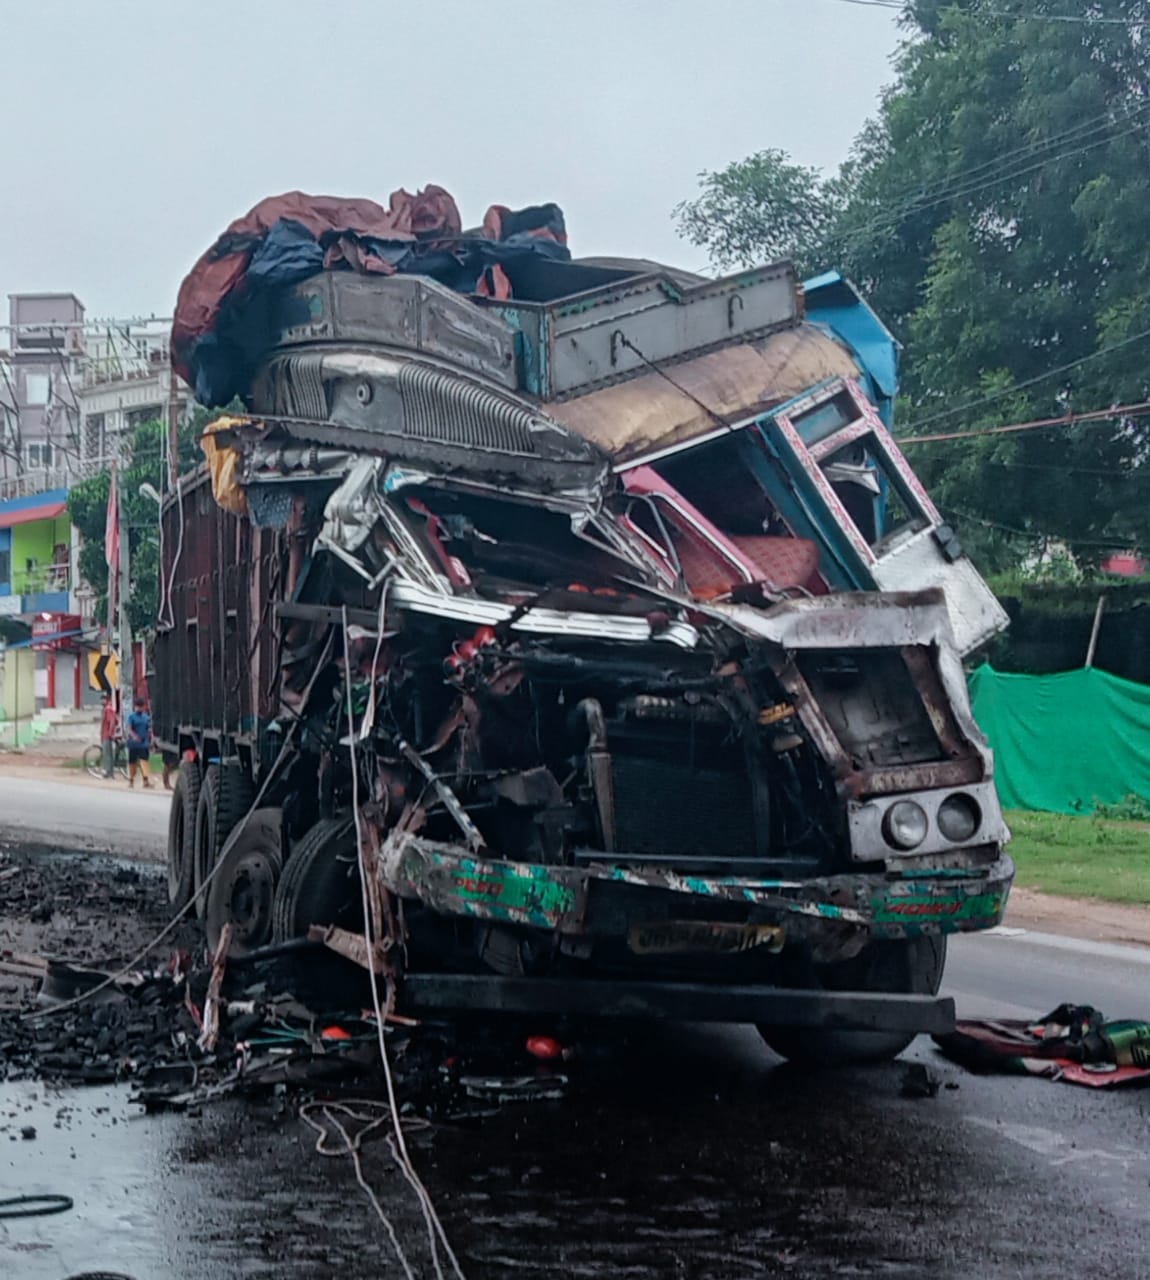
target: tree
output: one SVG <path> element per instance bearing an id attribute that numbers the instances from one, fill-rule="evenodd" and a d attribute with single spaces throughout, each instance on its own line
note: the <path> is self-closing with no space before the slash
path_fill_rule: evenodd
<path id="1" fill-rule="evenodd" d="M 707 249 L 715 265 L 724 270 L 755 265 L 765 260 L 792 259 L 803 269 L 810 267 L 840 209 L 839 194 L 835 183 L 823 181 L 816 169 L 795 165 L 781 150 L 767 149 L 716 172 L 702 172 L 699 177 L 702 193 L 693 200 L 682 202 L 672 212 L 681 234 L 693 243 Z"/>
<path id="2" fill-rule="evenodd" d="M 736 243 L 743 258 L 775 256 L 783 234 L 804 263 L 840 267 L 859 284 L 904 346 L 898 421 L 904 434 L 952 433 L 1141 401 L 1150 393 L 1150 241 L 1144 229 L 1150 194 L 1150 28 L 1148 0 L 1094 0 L 1074 22 L 1063 0 L 918 0 L 906 7 L 895 81 L 836 176 L 807 184 L 817 204 L 807 235 L 794 217 L 754 240 L 755 216 L 796 197 L 784 155 L 756 186 L 738 163 L 709 178 L 726 200 L 707 206 L 711 222 L 679 223 L 723 267 Z M 1135 416 L 1094 424 L 908 447 L 913 462 L 943 508 L 963 526 L 964 542 L 1006 558 L 1042 541 L 1061 540 L 1088 566 L 1112 547 L 1150 544 L 1149 418 Z"/>
<path id="3" fill-rule="evenodd" d="M 139 489 L 147 483 L 160 493 L 167 488 L 168 452 L 166 427 L 156 420 L 136 426 L 119 478 L 119 515 L 122 535 L 128 537 L 130 586 L 126 603 L 129 624 L 134 634 L 155 625 L 159 599 L 159 556 L 158 511 L 155 500 Z M 80 576 L 97 592 L 97 617 L 103 618 L 107 609 L 108 575 L 104 542 L 111 477 L 106 471 L 76 484 L 69 493 L 68 507 L 71 520 L 82 536 L 79 564 Z M 179 428 L 179 471 L 181 475 L 193 470 L 199 460 L 198 441 L 207 423 L 219 415 L 197 407 L 189 421 Z"/>

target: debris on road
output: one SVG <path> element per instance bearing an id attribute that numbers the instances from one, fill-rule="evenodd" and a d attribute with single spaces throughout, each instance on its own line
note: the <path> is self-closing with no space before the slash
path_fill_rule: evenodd
<path id="1" fill-rule="evenodd" d="M 933 1037 L 944 1054 L 973 1072 L 1035 1075 L 1088 1087 L 1099 1088 L 1150 1083 L 1150 1022 L 1131 1020 L 1108 1021 L 1093 1007 L 1064 1004 L 1035 1021 L 1017 1020 L 960 1020 L 952 1034 Z"/>
<path id="2" fill-rule="evenodd" d="M 922 1063 L 910 1063 L 904 1068 L 900 1091 L 903 1097 L 918 1099 L 932 1098 L 937 1096 L 942 1083 L 938 1076 Z"/>

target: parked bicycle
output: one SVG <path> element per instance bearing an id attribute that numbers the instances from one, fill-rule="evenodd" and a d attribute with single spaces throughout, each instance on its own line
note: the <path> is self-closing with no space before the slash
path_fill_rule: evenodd
<path id="1" fill-rule="evenodd" d="M 103 746 L 100 742 L 87 747 L 82 754 L 82 765 L 91 776 L 98 778 L 105 778 Z M 129 775 L 127 745 L 123 738 L 117 738 L 113 743 L 113 772 L 126 779 Z"/>

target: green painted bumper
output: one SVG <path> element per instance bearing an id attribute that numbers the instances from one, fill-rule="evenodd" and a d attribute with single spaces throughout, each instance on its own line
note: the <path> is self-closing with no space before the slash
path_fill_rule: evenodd
<path id="1" fill-rule="evenodd" d="M 589 866 L 576 868 L 511 862 L 467 855 L 455 847 L 408 834 L 384 847 L 382 863 L 383 883 L 401 897 L 417 899 L 436 912 L 579 935 L 589 932 L 596 901 L 621 886 L 644 889 L 681 898 L 683 916 L 691 916 L 692 907 L 719 902 L 745 904 L 757 921 L 779 921 L 798 934 L 818 932 L 819 926 L 856 925 L 883 939 L 980 930 L 1001 922 L 1015 868 L 1005 853 L 989 867 L 847 874 L 807 880 L 762 880 L 684 875 L 658 867 Z"/>

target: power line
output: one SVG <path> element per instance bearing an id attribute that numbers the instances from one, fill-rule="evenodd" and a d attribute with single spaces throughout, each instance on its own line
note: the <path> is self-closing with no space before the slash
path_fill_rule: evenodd
<path id="1" fill-rule="evenodd" d="M 1132 404 L 1081 413 L 1069 413 L 1056 417 L 968 430 L 919 436 L 896 437 L 900 446 L 904 445 L 940 442 L 949 442 L 990 435 L 1010 434 L 1035 430 L 1055 429 L 1079 425 L 1090 425 L 1121 418 L 1139 418 L 1150 413 L 1150 400 Z"/>
<path id="2" fill-rule="evenodd" d="M 1141 467 L 1125 469 L 1080 467 L 1071 465 L 1027 463 L 987 459 L 980 465 L 1000 469 L 1052 472 L 1062 475 L 1085 475 L 1118 479 L 1139 480 L 1150 480 L 1150 467 Z"/>
<path id="3" fill-rule="evenodd" d="M 996 401 L 1041 382 L 1150 337 L 1150 329 L 1146 329 L 1065 364 L 1000 390 L 939 412 L 914 422 L 906 430 L 911 433 L 938 421 Z"/>
<path id="4" fill-rule="evenodd" d="M 1150 26 L 1150 19 L 1138 19 L 1076 14 L 1045 14 L 1032 11 L 1026 12 L 982 8 L 972 9 L 951 4 L 938 12 L 947 13 L 958 13 L 971 18 L 991 17 L 1010 19 L 1018 21 L 1031 21 L 1098 26 L 1120 26 L 1130 28 L 1142 28 Z M 837 2 L 903 12 L 909 7 L 905 0 L 839 0 Z"/>
<path id="5" fill-rule="evenodd" d="M 1014 159 L 1027 160 L 1043 150 L 1065 141 L 1080 141 L 1113 124 L 1120 124 L 1145 112 L 1150 104 L 1143 103 L 1129 111 L 1116 114 L 1111 108 L 1065 130 L 1040 138 L 1033 138 L 1026 143 L 1009 151 L 1003 152 L 989 160 L 927 185 L 918 192 L 920 196 L 927 197 L 952 187 L 957 180 L 980 177 Z"/>
<path id="6" fill-rule="evenodd" d="M 1030 540 L 1043 539 L 1054 539 L 1072 544 L 1077 547 L 1108 550 L 1125 549 L 1137 546 L 1140 540 L 1132 535 L 1116 535 L 1110 540 L 1094 540 L 1082 539 L 1074 535 L 1049 531 L 1027 530 L 1020 529 L 955 508 L 948 508 L 949 512 L 963 520 L 968 520 L 986 527 Z"/>
<path id="7" fill-rule="evenodd" d="M 1030 165 L 996 174 L 983 181 L 963 186 L 961 183 L 950 190 L 926 201 L 910 202 L 858 227 L 845 229 L 836 236 L 833 232 L 827 239 L 830 244 L 840 243 L 845 246 L 858 241 L 873 232 L 893 230 L 906 216 L 926 211 L 951 201 L 975 195 L 994 186 L 1019 179 L 1044 167 L 1049 163 L 1082 154 L 1135 133 L 1146 125 L 1144 118 L 1129 128 L 1094 140 L 1077 147 L 1054 151 Z M 1133 119 L 1147 111 L 1148 106 L 1142 106 L 1131 112 L 1126 118 Z"/>

